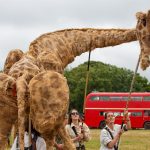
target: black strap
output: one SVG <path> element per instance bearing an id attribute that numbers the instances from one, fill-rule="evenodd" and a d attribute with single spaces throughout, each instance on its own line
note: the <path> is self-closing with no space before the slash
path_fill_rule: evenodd
<path id="1" fill-rule="evenodd" d="M 76 130 L 75 127 L 75 126 L 72 126 L 72 128 L 77 138 L 78 134 Z M 81 142 L 79 142 L 79 148 L 81 148 L 82 144 L 81 146 Z"/>
<path id="2" fill-rule="evenodd" d="M 111 131 L 110 131 L 108 127 L 103 128 L 106 129 L 109 133 L 112 139 L 114 139 L 114 138 Z M 114 145 L 114 149 L 117 150 L 118 150 L 118 146 Z"/>
<path id="3" fill-rule="evenodd" d="M 72 126 L 72 128 L 76 136 L 78 136 L 78 134 L 75 128 L 75 126 Z"/>

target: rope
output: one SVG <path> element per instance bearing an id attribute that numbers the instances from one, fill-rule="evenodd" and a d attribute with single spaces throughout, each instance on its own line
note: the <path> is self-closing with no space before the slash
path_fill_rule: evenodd
<path id="1" fill-rule="evenodd" d="M 128 110 L 129 101 L 131 100 L 131 95 L 133 88 L 134 82 L 135 84 L 135 79 L 138 69 L 140 61 L 141 55 L 140 53 L 138 60 L 135 71 L 134 72 L 131 83 L 130 88 L 129 94 L 126 104 L 125 110 Z M 125 118 L 123 116 L 121 127 L 122 130 L 123 126 L 123 125 L 125 121 Z M 119 145 L 120 139 L 118 139 L 117 146 Z"/>
<path id="2" fill-rule="evenodd" d="M 131 95 L 133 88 L 133 84 L 134 86 L 135 79 L 138 69 L 141 57 L 141 53 L 140 52 L 137 64 L 134 72 L 131 84 L 128 98 L 125 109 L 128 110 L 129 100 L 131 99 Z M 140 39 L 139 35 L 140 34 L 136 33 L 137 38 Z"/>
<path id="3" fill-rule="evenodd" d="M 135 78 L 137 73 L 140 61 L 141 55 L 140 53 L 138 60 L 134 73 L 132 79 L 130 87 L 129 94 L 126 104 L 125 110 L 128 110 L 129 101 L 131 100 L 131 94 L 133 90 L 133 86 L 135 82 Z M 123 118 L 121 126 L 121 130 L 122 129 L 125 119 L 124 121 L 124 116 Z"/>
<path id="4" fill-rule="evenodd" d="M 87 92 L 87 88 L 89 79 L 89 72 L 90 64 L 91 50 L 89 52 L 88 63 L 86 77 L 85 89 L 84 94 L 84 98 L 83 111 L 83 115 L 85 111 L 85 105 Z"/>
<path id="5" fill-rule="evenodd" d="M 130 88 L 128 100 L 126 104 L 126 111 L 128 109 L 129 101 L 131 98 L 131 94 L 133 90 L 133 86 L 135 81 L 135 79 L 138 69 L 140 61 L 141 55 L 139 55 L 138 61 L 136 67 L 132 80 Z"/>

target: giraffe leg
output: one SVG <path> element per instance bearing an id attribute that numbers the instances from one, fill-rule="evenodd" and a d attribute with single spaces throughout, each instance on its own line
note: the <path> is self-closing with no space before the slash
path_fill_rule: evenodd
<path id="1" fill-rule="evenodd" d="M 7 140 L 11 132 L 12 125 L 14 124 L 15 120 L 17 120 L 17 104 L 11 105 L 13 104 L 9 103 L 12 99 L 11 98 L 6 96 L 7 95 L 1 95 L 0 93 L 0 150 L 4 150 L 6 148 L 4 148 L 7 144 Z"/>
<path id="2" fill-rule="evenodd" d="M 66 150 L 71 150 L 69 149 L 73 150 L 76 150 L 75 144 L 73 143 L 70 137 L 67 133 L 65 129 L 65 126 L 61 126 L 61 127 L 58 132 L 58 133 L 62 139 L 64 144 L 64 145 L 63 149 Z"/>
<path id="3" fill-rule="evenodd" d="M 13 94 L 12 89 L 13 89 L 16 82 L 15 79 L 5 74 L 1 73 L 0 74 L 0 150 L 4 150 L 7 144 L 7 141 L 8 137 L 10 134 L 12 126 L 15 122 L 17 119 L 17 102 L 16 97 L 13 96 Z"/>
<path id="4" fill-rule="evenodd" d="M 0 133 L 0 150 L 4 150 L 7 146 L 7 136 L 1 135 Z"/>
<path id="5" fill-rule="evenodd" d="M 26 105 L 28 100 L 27 97 L 27 88 L 28 88 L 26 79 L 26 75 L 24 75 L 18 78 L 16 84 L 17 90 L 17 94 L 18 110 L 18 127 L 19 137 L 19 141 L 20 149 L 23 150 L 24 150 L 24 140 L 25 124 L 25 120 L 28 118 L 26 118 L 28 113 L 26 111 Z"/>
<path id="6" fill-rule="evenodd" d="M 14 140 L 16 137 L 18 130 L 17 132 L 18 126 L 18 121 L 16 120 L 14 124 L 12 125 L 11 134 L 12 142 L 13 144 Z"/>
<path id="7" fill-rule="evenodd" d="M 66 113 L 68 109 L 69 97 L 69 90 L 66 79 L 60 74 L 54 71 L 45 71 L 32 78 L 32 79 L 29 84 L 30 98 L 30 114 L 33 125 L 36 130 L 41 133 L 44 138 L 47 142 L 47 147 L 51 148 L 53 144 L 52 145 L 52 140 L 58 131 L 58 130 L 63 123 L 65 116 Z M 49 137 L 51 137 L 50 139 L 49 141 Z"/>
<path id="8" fill-rule="evenodd" d="M 46 143 L 46 149 L 49 150 L 53 150 L 54 149 L 53 144 L 54 146 L 55 137 L 54 139 L 55 136 L 53 134 L 52 132 L 52 134 L 47 136 L 47 138 L 44 134 L 44 138 Z"/>

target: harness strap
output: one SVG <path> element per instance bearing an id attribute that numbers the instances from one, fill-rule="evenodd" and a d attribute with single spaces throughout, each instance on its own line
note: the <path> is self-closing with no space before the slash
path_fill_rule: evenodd
<path id="1" fill-rule="evenodd" d="M 77 138 L 78 134 L 76 130 L 75 127 L 75 126 L 72 126 L 72 128 Z M 81 147 L 82 146 L 80 141 L 79 143 L 79 147 Z"/>
<path id="2" fill-rule="evenodd" d="M 72 128 L 76 136 L 78 136 L 77 132 L 74 125 L 73 127 L 72 125 Z"/>
<path id="3" fill-rule="evenodd" d="M 114 139 L 114 138 L 111 131 L 110 132 L 109 128 L 105 127 L 104 129 L 106 129 L 109 133 L 112 139 Z M 115 145 L 114 145 L 114 149 L 117 150 L 118 150 L 118 144 L 117 146 Z"/>

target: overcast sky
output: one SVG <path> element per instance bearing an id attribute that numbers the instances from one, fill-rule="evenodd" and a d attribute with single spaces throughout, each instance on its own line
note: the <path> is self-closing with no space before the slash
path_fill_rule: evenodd
<path id="1" fill-rule="evenodd" d="M 150 0 L 0 0 L 0 69 L 3 69 L 3 65 L 7 55 L 10 50 L 13 49 L 18 48 L 26 52 L 31 42 L 40 35 L 44 33 L 58 30 L 68 28 L 81 28 L 85 27 L 96 28 L 134 28 L 136 25 L 136 19 L 135 14 L 140 11 L 147 12 L 148 9 L 150 9 Z M 106 63 L 133 70 L 135 70 L 136 65 L 138 57 L 140 50 L 138 42 L 130 42 L 132 43 L 124 44 L 113 47 L 97 49 L 93 51 L 91 56 L 91 60 L 101 61 Z M 88 60 L 88 53 L 84 53 L 76 58 L 74 62 L 69 65 L 69 67 L 74 67 Z M 147 77 L 150 82 L 150 69 L 143 71 L 139 69 L 139 73 L 143 76 Z"/>

